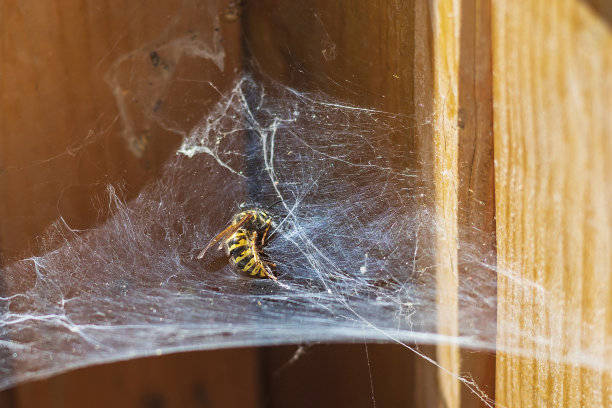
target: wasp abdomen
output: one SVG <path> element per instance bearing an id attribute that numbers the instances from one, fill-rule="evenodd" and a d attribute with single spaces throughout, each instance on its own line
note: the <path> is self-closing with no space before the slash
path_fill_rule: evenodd
<path id="1" fill-rule="evenodd" d="M 250 239 L 247 235 L 245 230 L 239 230 L 229 238 L 226 243 L 230 258 L 235 267 L 244 272 L 252 276 L 267 277 L 264 267 L 259 259 L 258 254 L 253 253 L 253 246 Z"/>

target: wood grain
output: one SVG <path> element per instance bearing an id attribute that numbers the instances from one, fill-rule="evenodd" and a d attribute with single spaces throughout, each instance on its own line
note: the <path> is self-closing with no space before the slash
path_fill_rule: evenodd
<path id="1" fill-rule="evenodd" d="M 459 308 L 460 335 L 469 335 L 477 327 L 481 337 L 490 341 L 495 340 L 496 310 L 495 306 L 496 286 L 496 275 L 494 267 L 496 263 L 495 210 L 493 143 L 493 99 L 491 25 L 491 0 L 462 0 L 460 21 L 457 125 L 458 129 L 458 188 L 457 193 L 458 215 L 458 240 Z M 495 353 L 473 349 L 461 350 L 461 371 L 468 374 L 486 397 L 495 400 Z M 484 407 L 481 397 L 463 385 L 461 389 L 461 407 Z M 470 316 L 478 321 L 467 322 L 460 316 Z M 473 302 L 476 297 L 481 301 Z"/>
<path id="2" fill-rule="evenodd" d="M 458 221 L 457 217 L 458 161 L 458 129 L 457 125 L 458 99 L 459 49 L 459 2 L 451 0 L 430 3 L 429 17 L 432 28 L 433 40 L 431 52 L 433 56 L 433 110 L 430 114 L 433 118 L 433 175 L 435 190 L 436 237 L 435 246 L 435 254 L 438 312 L 437 321 L 439 334 L 453 338 L 459 336 L 459 304 L 458 300 L 459 286 L 459 276 L 457 267 Z M 439 370 L 439 375 L 441 407 L 459 408 L 460 404 L 460 383 L 455 376 L 460 375 L 459 349 L 456 345 L 437 345 L 436 352 L 438 362 L 445 370 Z"/>
<path id="3" fill-rule="evenodd" d="M 159 174 L 164 162 L 180 141 L 180 136 L 165 129 L 156 119 L 170 117 L 187 129 L 190 121 L 202 114 L 218 95 L 218 91 L 196 81 L 203 77 L 214 82 L 221 91 L 229 85 L 240 62 L 239 24 L 222 24 L 222 39 L 232 52 L 227 53 L 224 72 L 203 60 L 171 61 L 176 67 L 172 74 L 190 80 L 186 86 L 177 81 L 168 86 L 169 72 L 154 66 L 149 53 L 162 47 L 171 37 L 201 34 L 204 39 L 212 36 L 214 26 L 204 18 L 208 3 L 202 0 L 164 1 L 151 8 L 146 1 L 115 0 L 103 3 L 83 0 L 54 0 L 45 2 L 1 0 L 0 51 L 0 136 L 0 238 L 4 260 L 9 262 L 37 251 L 37 240 L 51 223 L 61 217 L 71 228 L 84 229 L 104 220 L 107 210 L 94 199 L 102 199 L 107 184 L 122 184 L 126 199 L 136 196 L 146 181 Z M 184 102 L 189 96 L 198 102 Z"/>
<path id="4" fill-rule="evenodd" d="M 432 45 L 433 63 L 433 139 L 434 151 L 433 174 L 435 189 L 436 243 L 437 302 L 438 310 L 437 324 L 439 334 L 453 338 L 457 338 L 459 334 L 458 296 L 459 290 L 458 257 L 458 180 L 458 117 L 459 33 L 460 26 L 459 15 L 460 2 L 455 0 L 432 2 L 430 15 L 434 40 Z M 460 408 L 460 382 L 455 376 L 460 375 L 460 357 L 459 348 L 454 345 L 437 345 L 437 360 L 446 371 L 439 371 L 441 407 Z"/>
<path id="5" fill-rule="evenodd" d="M 136 160 L 125 147 L 126 143 L 117 136 L 121 129 L 113 96 L 104 80 L 104 75 L 117 58 L 153 38 L 157 30 L 168 23 L 168 15 L 177 14 L 177 6 L 167 3 L 154 12 L 149 8 L 141 18 L 133 19 L 141 10 L 138 3 L 109 2 L 101 6 L 79 0 L 39 2 L 3 0 L 1 17 L 0 114 L 0 197 L 2 251 L 7 262 L 29 254 L 36 249 L 36 240 L 50 223 L 62 216 L 74 228 L 86 228 L 99 220 L 91 197 L 103 194 L 105 183 L 126 179 L 131 197 L 146 179 L 152 176 L 168 154 L 168 137 L 159 137 L 143 160 Z"/>
<path id="6" fill-rule="evenodd" d="M 454 338 L 470 333 L 474 328 L 461 321 L 461 315 L 472 316 L 479 315 L 484 327 L 495 327 L 495 310 L 482 303 L 479 310 L 469 305 L 473 290 L 483 291 L 479 296 L 495 298 L 495 274 L 485 264 L 495 263 L 494 183 L 493 172 L 492 87 L 490 25 L 490 2 L 477 0 L 449 1 L 431 2 L 430 19 L 433 30 L 433 131 L 434 151 L 433 155 L 436 215 L 437 224 L 436 249 L 438 308 L 438 333 Z M 482 395 L 494 399 L 493 380 L 495 371 L 493 355 L 475 350 L 465 351 L 453 345 L 438 345 L 437 350 L 438 362 L 455 376 L 468 374 L 481 392 L 475 393 L 446 372 L 440 370 L 439 379 L 443 405 L 449 407 L 483 406 Z M 485 287 L 472 287 L 474 276 L 487 281 Z M 495 333 L 489 331 L 482 336 L 491 340 Z"/>
<path id="7" fill-rule="evenodd" d="M 571 0 L 552 2 L 523 0 L 511 2 L 494 2 L 492 8 L 494 81 L 496 185 L 499 282 L 498 289 L 498 347 L 496 393 L 499 406 L 518 407 L 612 407 L 611 351 L 612 327 L 612 279 L 610 274 L 612 246 L 612 126 L 608 110 L 612 103 L 612 33 L 608 14 L 600 12 L 596 3 Z"/>
<path id="8" fill-rule="evenodd" d="M 314 345 L 305 347 L 298 358 L 293 361 L 296 351 L 295 345 L 276 348 L 265 348 L 263 353 L 269 375 L 268 380 L 267 393 L 264 397 L 264 405 L 268 407 L 292 407 L 296 408 L 317 407 L 323 408 L 348 407 L 398 407 L 407 406 L 426 407 L 427 399 L 416 403 L 412 390 L 415 380 L 414 360 L 419 358 L 400 345 L 369 344 L 366 349 L 365 344 L 335 345 Z"/>

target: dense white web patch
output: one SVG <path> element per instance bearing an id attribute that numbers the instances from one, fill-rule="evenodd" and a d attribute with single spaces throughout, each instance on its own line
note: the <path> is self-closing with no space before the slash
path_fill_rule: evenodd
<path id="1" fill-rule="evenodd" d="M 234 87 L 188 135 L 176 156 L 167 164 L 162 177 L 147 187 L 132 203 L 121 202 L 113 186 L 107 191 L 113 215 L 99 228 L 78 234 L 60 220 L 45 239 L 46 254 L 15 263 L 5 269 L 2 324 L 5 334 L 5 361 L 20 365 L 17 378 L 9 363 L 2 366 L 4 387 L 19 380 L 89 364 L 163 352 L 244 345 L 339 341 L 387 340 L 422 341 L 435 338 L 433 265 L 418 268 L 418 236 L 429 228 L 431 214 L 414 182 L 420 177 L 403 166 L 411 153 L 387 140 L 396 118 L 386 113 L 353 107 L 303 94 L 271 82 L 264 85 L 243 74 Z M 279 282 L 249 278 L 232 269 L 223 253 L 212 251 L 200 262 L 194 258 L 204 245 L 226 226 L 234 213 L 245 207 L 267 207 L 280 200 L 270 211 L 276 225 L 265 251 L 276 264 Z"/>

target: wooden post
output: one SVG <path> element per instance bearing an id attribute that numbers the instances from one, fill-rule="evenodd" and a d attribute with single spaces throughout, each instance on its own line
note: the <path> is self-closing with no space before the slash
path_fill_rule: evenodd
<path id="1" fill-rule="evenodd" d="M 555 2 L 520 0 L 511 2 L 495 1 L 492 8 L 494 85 L 498 265 L 498 346 L 496 390 L 498 405 L 510 407 L 612 407 L 612 274 L 612 126 L 609 109 L 612 104 L 612 33 L 609 16 L 595 1 L 560 0 Z"/>
<path id="2" fill-rule="evenodd" d="M 433 174 L 435 187 L 436 239 L 436 256 L 438 317 L 437 321 L 439 334 L 453 338 L 459 336 L 458 305 L 459 275 L 458 270 L 458 217 L 457 194 L 459 182 L 458 175 L 458 90 L 460 2 L 456 0 L 441 0 L 430 3 L 430 23 L 432 27 L 433 42 L 431 52 L 433 56 L 433 138 L 434 153 Z M 460 408 L 460 381 L 445 371 L 439 371 L 438 380 L 440 385 L 441 399 L 440 407 Z M 437 345 L 437 359 L 441 366 L 454 375 L 460 375 L 460 357 L 459 348 L 454 345 Z"/>
<path id="3" fill-rule="evenodd" d="M 481 264 L 495 261 L 495 238 L 493 172 L 492 96 L 490 26 L 490 4 L 488 0 L 432 1 L 430 21 L 433 28 L 434 45 L 432 49 L 433 62 L 434 116 L 434 173 L 437 228 L 436 233 L 438 316 L 438 333 L 455 338 L 470 333 L 471 327 L 461 327 L 459 317 L 462 311 L 469 314 L 478 312 L 486 325 L 495 325 L 495 309 L 486 309 L 486 303 L 482 303 L 482 310 L 466 310 L 460 295 L 464 284 L 469 294 L 469 282 L 475 276 L 484 276 L 492 281 L 487 286 L 495 287 L 495 275 Z M 494 398 L 493 388 L 489 386 L 494 376 L 494 361 L 492 355 L 475 351 L 464 352 L 454 345 L 439 345 L 436 351 L 441 365 L 456 376 L 468 373 L 487 398 Z M 477 394 L 444 371 L 440 371 L 439 378 L 442 399 L 447 407 L 483 406 Z M 493 292 L 480 294 L 489 297 L 496 296 Z M 479 256 L 477 263 L 472 260 L 473 256 Z"/>

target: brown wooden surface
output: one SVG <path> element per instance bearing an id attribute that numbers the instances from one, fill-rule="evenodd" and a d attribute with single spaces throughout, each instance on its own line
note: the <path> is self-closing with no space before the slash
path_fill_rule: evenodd
<path id="1" fill-rule="evenodd" d="M 413 369 L 416 355 L 403 347 L 375 344 L 371 344 L 366 347 L 362 343 L 352 345 L 319 345 L 307 346 L 298 352 L 300 357 L 293 361 L 297 348 L 293 346 L 274 348 L 265 348 L 263 354 L 268 382 L 263 402 L 267 407 L 330 407 L 403 407 L 426 406 L 415 401 L 413 391 L 417 374 Z"/>
<path id="2" fill-rule="evenodd" d="M 222 91 L 234 77 L 234 69 L 240 62 L 239 25 L 221 18 L 222 40 L 228 50 L 224 71 L 213 69 L 204 60 L 173 61 L 177 66 L 171 73 L 153 65 L 150 54 L 172 38 L 200 32 L 203 39 L 210 38 L 214 29 L 213 22 L 204 19 L 208 2 L 202 0 L 162 1 L 152 7 L 145 1 L 112 1 L 103 3 L 80 0 L 50 1 L 45 2 L 1 0 L 0 114 L 0 235 L 5 263 L 29 255 L 37 249 L 36 240 L 49 225 L 61 216 L 73 228 L 86 228 L 104 218 L 105 206 L 95 202 L 94 196 L 103 196 L 107 183 L 123 183 L 126 199 L 135 196 L 145 182 L 159 173 L 164 162 L 180 141 L 180 136 L 162 128 L 154 115 L 158 103 L 166 103 L 167 109 L 157 117 L 171 116 L 187 129 L 191 119 L 200 117 L 219 93 L 207 84 L 197 84 L 198 75 L 212 81 Z M 193 80 L 186 86 L 174 85 L 165 88 L 171 75 Z M 116 95 L 121 95 L 126 106 L 119 106 Z M 186 96 L 191 96 L 197 101 L 184 102 Z M 126 79 L 125 72 L 132 72 L 133 77 Z M 168 94 L 160 93 L 159 88 L 166 89 Z M 180 90 L 180 99 L 173 94 Z M 186 112 L 180 115 L 171 110 Z"/>
<path id="3" fill-rule="evenodd" d="M 61 216 L 72 229 L 91 228 L 106 217 L 104 191 L 108 183 L 122 185 L 125 200 L 134 197 L 148 180 L 157 176 L 166 160 L 180 141 L 180 136 L 170 133 L 158 125 L 153 114 L 159 99 L 177 112 L 162 109 L 159 115 L 171 115 L 187 128 L 190 120 L 199 119 L 218 95 L 209 85 L 191 81 L 187 86 L 174 82 L 168 94 L 156 93 L 170 76 L 153 65 L 149 52 L 159 50 L 160 59 L 171 57 L 159 49 L 170 38 L 201 33 L 203 38 L 211 38 L 215 26 L 204 18 L 209 1 L 165 1 L 159 2 L 111 0 L 106 2 L 78 0 L 21 1 L 0 0 L 0 259 L 7 263 L 38 252 L 39 236 Z M 257 406 L 259 400 L 256 349 L 185 354 L 91 367 L 22 386 L 0 393 L 0 407 L 80 407 L 84 406 L 147 407 Z M 219 28 L 227 55 L 223 72 L 203 60 L 185 58 L 172 74 L 187 79 L 209 78 L 221 92 L 229 84 L 241 59 L 238 23 L 220 17 Z M 121 117 L 115 96 L 122 96 L 125 109 Z M 127 80 L 124 73 L 131 70 L 139 74 Z M 222 2 L 220 15 L 226 11 Z"/>
<path id="4" fill-rule="evenodd" d="M 459 334 L 459 303 L 458 246 L 458 192 L 459 188 L 458 173 L 458 91 L 459 35 L 460 21 L 457 14 L 460 3 L 456 0 L 445 0 L 430 3 L 429 16 L 433 38 L 431 51 L 432 59 L 433 110 L 430 114 L 433 122 L 432 142 L 433 146 L 433 173 L 435 197 L 436 232 L 435 251 L 437 308 L 437 330 L 441 335 L 456 338 Z M 456 377 L 461 375 L 459 346 L 442 344 L 437 346 L 437 362 L 449 372 L 440 370 L 438 377 L 440 388 L 440 407 L 456 408 L 460 407 L 460 382 Z"/>
<path id="5" fill-rule="evenodd" d="M 156 139 L 142 160 L 135 159 L 119 136 L 121 125 L 113 96 L 104 80 L 104 75 L 117 58 L 153 39 L 179 9 L 173 2 L 167 2 L 158 8 L 143 7 L 143 2 L 111 2 L 95 6 L 83 1 L 22 2 L 3 0 L 0 27 L 1 31 L 0 90 L 2 96 L 0 108 L 0 198 L 2 252 L 6 262 L 32 253 L 36 246 L 35 241 L 50 224 L 62 215 L 73 228 L 84 228 L 99 220 L 90 197 L 104 191 L 105 183 L 126 180 L 130 197 L 134 195 L 145 180 L 154 175 L 170 151 L 169 146 L 178 141 L 165 135 Z"/>
<path id="6" fill-rule="evenodd" d="M 498 322 L 497 401 L 507 407 L 612 407 L 611 343 L 612 335 L 612 213 L 612 126 L 609 109 L 612 104 L 612 32 L 608 2 L 567 0 L 553 2 L 524 0 L 493 3 L 493 44 L 498 262 Z"/>
<path id="7" fill-rule="evenodd" d="M 85 368 L 53 377 L 48 380 L 24 384 L 16 389 L 16 404 L 8 407 L 23 408 L 79 408 L 83 407 L 100 408 L 112 407 L 139 408 L 160 408 L 164 407 L 197 408 L 222 407 L 226 408 L 259 407 L 261 387 L 256 349 L 239 349 L 184 353 L 158 357 L 154 357 Z"/>

